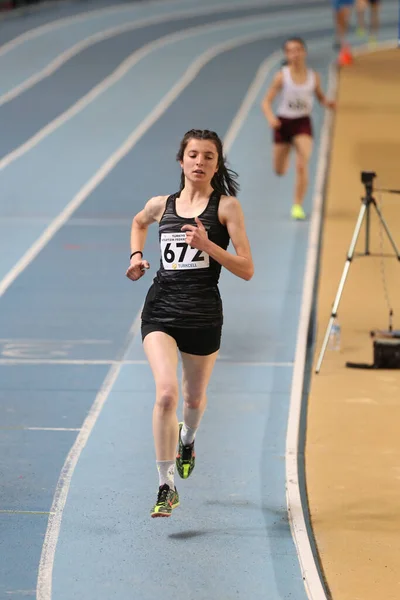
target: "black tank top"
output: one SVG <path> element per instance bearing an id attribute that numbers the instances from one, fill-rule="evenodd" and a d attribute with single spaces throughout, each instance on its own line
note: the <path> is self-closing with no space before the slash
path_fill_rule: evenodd
<path id="1" fill-rule="evenodd" d="M 177 193 L 167 199 L 164 213 L 159 223 L 160 265 L 152 286 L 148 293 L 142 315 L 143 321 L 161 323 L 175 327 L 185 327 L 196 328 L 222 325 L 223 320 L 221 299 L 218 288 L 221 265 L 204 252 L 193 249 L 185 243 L 185 232 L 180 231 L 184 224 L 196 225 L 195 219 L 182 217 L 177 214 L 176 205 Z M 199 217 L 205 228 L 209 239 L 217 245 L 226 250 L 229 244 L 229 235 L 226 227 L 219 222 L 218 211 L 221 195 L 213 191 L 206 207 Z"/>

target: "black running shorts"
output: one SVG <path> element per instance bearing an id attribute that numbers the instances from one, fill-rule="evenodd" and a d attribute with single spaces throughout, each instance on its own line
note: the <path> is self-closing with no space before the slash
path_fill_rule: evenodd
<path id="1" fill-rule="evenodd" d="M 141 331 L 142 337 L 142 341 L 150 332 L 160 331 L 165 333 L 174 339 L 180 351 L 189 354 L 203 356 L 209 355 L 219 350 L 221 341 L 222 326 L 197 328 L 171 327 L 167 325 L 142 321 Z"/>

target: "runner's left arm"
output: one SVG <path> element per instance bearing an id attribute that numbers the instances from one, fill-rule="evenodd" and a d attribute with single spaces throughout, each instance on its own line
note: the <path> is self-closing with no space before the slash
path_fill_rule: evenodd
<path id="1" fill-rule="evenodd" d="M 315 93 L 316 96 L 321 105 L 327 108 L 331 109 L 335 109 L 336 105 L 335 101 L 328 100 L 322 89 L 320 75 L 317 73 L 315 73 L 316 78 Z"/>

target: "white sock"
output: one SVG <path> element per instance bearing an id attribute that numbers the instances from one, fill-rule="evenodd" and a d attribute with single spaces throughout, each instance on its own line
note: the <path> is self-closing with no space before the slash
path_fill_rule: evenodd
<path id="1" fill-rule="evenodd" d="M 173 490 L 175 487 L 174 481 L 175 467 L 175 461 L 156 461 L 156 463 L 159 475 L 159 485 L 160 487 L 166 484 Z"/>
<path id="2" fill-rule="evenodd" d="M 190 444 L 194 441 L 197 430 L 197 428 L 190 428 L 184 423 L 181 430 L 181 439 L 184 446 L 190 445 Z"/>

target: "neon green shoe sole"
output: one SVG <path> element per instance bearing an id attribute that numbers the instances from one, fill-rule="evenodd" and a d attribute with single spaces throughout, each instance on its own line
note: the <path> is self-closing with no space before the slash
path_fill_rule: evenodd
<path id="1" fill-rule="evenodd" d="M 159 488 L 158 494 L 157 501 L 150 513 L 152 518 L 163 517 L 170 517 L 172 513 L 173 509 L 177 508 L 180 504 L 179 499 L 179 495 L 176 489 L 172 490 L 170 488 L 166 483 L 163 486 Z"/>
<path id="2" fill-rule="evenodd" d="M 184 446 L 181 439 L 181 431 L 184 423 L 179 423 L 179 436 L 178 449 L 176 457 L 176 468 L 180 477 L 183 479 L 187 479 L 193 471 L 195 466 L 195 458 L 194 441 L 191 445 Z"/>
<path id="3" fill-rule="evenodd" d="M 291 212 L 291 217 L 296 220 L 304 220 L 306 217 L 305 213 L 302 206 L 298 204 L 294 204 L 292 207 Z"/>

